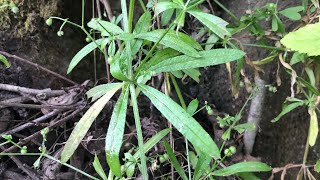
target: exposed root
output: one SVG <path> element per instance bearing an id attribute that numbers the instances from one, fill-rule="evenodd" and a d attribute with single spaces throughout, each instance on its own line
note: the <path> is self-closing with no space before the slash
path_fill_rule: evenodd
<path id="1" fill-rule="evenodd" d="M 252 123 L 255 125 L 255 129 L 253 130 L 249 130 L 245 131 L 244 136 L 244 142 L 245 150 L 246 154 L 251 154 L 254 145 L 255 139 L 259 125 L 261 118 L 262 111 L 263 107 L 263 104 L 265 96 L 265 83 L 260 77 L 256 75 L 255 78 L 255 83 L 257 87 L 257 90 L 254 98 L 252 99 L 249 112 L 247 123 Z"/>

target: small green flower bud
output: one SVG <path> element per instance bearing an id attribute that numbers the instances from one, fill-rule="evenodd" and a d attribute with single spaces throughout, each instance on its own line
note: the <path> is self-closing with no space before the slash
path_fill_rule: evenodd
<path id="1" fill-rule="evenodd" d="M 48 18 L 46 21 L 46 24 L 49 26 L 53 25 L 52 24 L 52 18 Z"/>
<path id="2" fill-rule="evenodd" d="M 230 156 L 233 154 L 231 153 L 230 149 L 225 149 L 224 152 L 225 156 L 229 157 Z"/>
<path id="3" fill-rule="evenodd" d="M 23 146 L 21 150 L 20 151 L 21 154 L 26 154 L 27 152 L 27 146 Z"/>
<path id="4" fill-rule="evenodd" d="M 64 35 L 64 32 L 60 30 L 60 31 L 57 32 L 57 35 L 60 37 Z"/>
<path id="5" fill-rule="evenodd" d="M 166 160 L 164 156 L 160 156 L 159 159 L 160 163 L 164 163 Z"/>
<path id="6" fill-rule="evenodd" d="M 108 63 L 111 64 L 113 63 L 115 59 L 112 57 L 108 57 Z"/>
<path id="7" fill-rule="evenodd" d="M 15 14 L 17 14 L 19 12 L 19 8 L 15 6 L 11 8 L 11 11 Z"/>
<path id="8" fill-rule="evenodd" d="M 243 81 L 240 81 L 239 83 L 239 87 L 243 88 L 245 85 Z"/>
<path id="9" fill-rule="evenodd" d="M 213 115 L 213 111 L 211 107 L 209 106 L 211 108 L 207 108 L 207 111 L 208 115 Z"/>
<path id="10" fill-rule="evenodd" d="M 91 42 L 91 39 L 88 37 L 86 37 L 85 41 L 87 42 Z"/>
<path id="11" fill-rule="evenodd" d="M 236 149 L 234 146 L 230 146 L 229 149 L 232 154 L 235 154 L 237 150 Z"/>
<path id="12" fill-rule="evenodd" d="M 167 154 L 163 154 L 163 156 L 167 161 L 169 159 L 169 155 Z"/>

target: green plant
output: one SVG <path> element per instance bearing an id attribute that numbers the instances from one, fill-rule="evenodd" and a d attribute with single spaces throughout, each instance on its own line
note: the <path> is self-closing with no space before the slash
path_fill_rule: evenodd
<path id="1" fill-rule="evenodd" d="M 84 22 L 84 1 L 82 1 L 82 23 L 79 25 L 68 20 L 57 17 L 50 17 L 46 24 L 51 25 L 53 19 L 63 20 L 63 23 L 58 32 L 59 37 L 63 35 L 63 28 L 65 24 L 70 24 L 83 30 L 91 42 L 78 52 L 71 61 L 68 70 L 69 74 L 85 56 L 97 48 L 107 56 L 111 74 L 118 82 L 100 85 L 93 88 L 87 92 L 87 96 L 95 102 L 79 121 L 72 132 L 61 155 L 61 162 L 67 162 L 76 149 L 94 121 L 104 107 L 117 91 L 121 88 L 121 93 L 113 110 L 106 138 L 106 152 L 107 162 L 110 168 L 109 180 L 115 175 L 122 178 L 124 170 L 129 178 L 132 174 L 137 164 L 144 179 L 148 179 L 145 152 L 158 142 L 169 132 L 157 134 L 151 144 L 143 141 L 137 98 L 141 92 L 150 99 L 153 104 L 187 140 L 191 142 L 202 160 L 203 157 L 207 164 L 214 160 L 211 176 L 225 176 L 242 172 L 270 171 L 270 167 L 262 163 L 255 163 L 256 170 L 246 168 L 251 163 L 243 163 L 214 171 L 221 162 L 220 150 L 210 136 L 192 116 L 196 105 L 186 107 L 174 77 L 170 74 L 170 76 L 180 100 L 182 107 L 175 102 L 168 96 L 146 84 L 152 77 L 160 73 L 171 73 L 180 78 L 181 71 L 196 79 L 198 75 L 197 68 L 227 63 L 242 58 L 245 54 L 240 50 L 228 48 L 204 50 L 200 44 L 187 35 L 179 31 L 184 25 L 185 14 L 189 13 L 195 17 L 219 38 L 227 38 L 231 35 L 226 28 L 227 22 L 213 15 L 201 12 L 197 7 L 202 1 L 188 1 L 184 4 L 183 0 L 160 2 L 154 6 L 155 14 L 166 13 L 173 14 L 172 9 L 176 10 L 176 19 L 165 29 L 150 29 L 152 20 L 151 13 L 142 5 L 145 10 L 133 29 L 134 0 L 130 1 L 128 12 L 126 0 L 121 0 L 123 28 L 119 27 L 115 23 L 98 19 L 93 19 L 87 24 L 91 31 L 86 30 Z M 119 156 L 124 130 L 129 95 L 131 95 L 131 104 L 133 108 L 138 140 L 138 152 L 134 155 L 126 153 L 125 164 L 121 167 Z M 181 176 L 185 179 L 181 172 L 168 143 L 164 143 L 170 159 Z M 105 180 L 106 176 L 102 170 L 99 161 L 95 157 L 94 166 L 99 175 Z M 203 172 L 209 166 L 203 166 L 201 160 L 196 171 Z M 103 37 L 97 40 L 92 39 L 91 32 L 99 33 Z M 189 180 L 192 174 L 189 169 Z M 107 52 L 102 50 L 107 47 Z M 172 30 L 176 26 L 176 31 Z M 210 108 L 206 107 L 210 113 Z"/>

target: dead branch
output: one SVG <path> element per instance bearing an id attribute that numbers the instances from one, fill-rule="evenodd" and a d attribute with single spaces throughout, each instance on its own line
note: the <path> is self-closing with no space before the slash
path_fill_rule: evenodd
<path id="1" fill-rule="evenodd" d="M 4 135 L 10 135 L 18 132 L 22 130 L 35 125 L 55 116 L 62 112 L 61 110 L 55 110 L 38 118 L 30 122 L 24 124 L 15 128 L 0 134 L 1 136 Z"/>
<path id="2" fill-rule="evenodd" d="M 0 84 L 0 90 L 8 91 L 17 93 L 22 94 L 27 94 L 34 95 L 45 94 L 47 98 L 48 97 L 57 96 L 62 95 L 66 93 L 66 91 L 62 90 L 51 90 L 50 88 L 39 90 L 41 89 L 34 89 L 22 87 L 8 84 Z"/>

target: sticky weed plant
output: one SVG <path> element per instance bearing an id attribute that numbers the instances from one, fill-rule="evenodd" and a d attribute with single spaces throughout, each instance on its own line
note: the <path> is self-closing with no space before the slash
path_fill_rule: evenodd
<path id="1" fill-rule="evenodd" d="M 136 168 L 140 169 L 143 179 L 148 180 L 146 152 L 169 133 L 172 129 L 165 129 L 159 132 L 148 141 L 144 143 L 137 100 L 141 93 L 149 98 L 151 102 L 173 126 L 179 132 L 193 145 L 197 155 L 193 157 L 193 162 L 196 162 L 193 177 L 191 177 L 190 164 L 188 170 L 188 178 L 177 160 L 169 143 L 164 143 L 167 154 L 161 160 L 169 160 L 182 179 L 199 179 L 208 177 L 212 180 L 214 176 L 228 176 L 240 173 L 248 172 L 271 171 L 270 167 L 260 162 L 244 162 L 232 165 L 228 167 L 219 168 L 224 158 L 234 153 L 234 148 L 229 148 L 222 157 L 220 150 L 210 136 L 192 116 L 195 108 L 191 106 L 186 107 L 180 92 L 179 100 L 182 106 L 178 104 L 167 95 L 148 85 L 147 82 L 154 76 L 164 72 L 170 78 L 179 96 L 179 89 L 175 81 L 176 76 L 181 78 L 181 74 L 186 74 L 195 79 L 199 74 L 197 68 L 222 64 L 241 59 L 245 53 L 240 50 L 227 48 L 215 49 L 208 48 L 204 51 L 202 46 L 188 35 L 180 31 L 185 23 L 185 18 L 187 14 L 192 16 L 199 20 L 209 32 L 226 43 L 231 35 L 226 27 L 228 23 L 216 16 L 201 11 L 198 7 L 204 0 L 197 1 L 193 0 L 185 2 L 181 0 L 166 1 L 158 2 L 152 1 L 148 5 L 148 10 L 140 0 L 144 12 L 133 27 L 133 20 L 135 1 L 131 0 L 128 7 L 126 0 L 121 0 L 122 15 L 118 18 L 118 22 L 122 17 L 122 27 L 117 25 L 116 21 L 111 22 L 100 19 L 93 19 L 86 25 L 91 29 L 88 31 L 84 21 L 84 0 L 82 0 L 82 21 L 80 25 L 69 20 L 58 17 L 50 17 L 46 22 L 50 26 L 53 20 L 61 20 L 63 23 L 57 33 L 58 36 L 64 36 L 63 27 L 67 24 L 80 28 L 87 36 L 87 41 L 92 41 L 80 50 L 71 61 L 68 68 L 68 74 L 79 64 L 84 57 L 97 48 L 107 56 L 111 74 L 117 82 L 99 85 L 89 90 L 86 94 L 94 103 L 78 122 L 66 143 L 61 155 L 61 163 L 66 164 L 88 131 L 92 124 L 104 107 L 117 91 L 122 91 L 113 110 L 106 136 L 105 146 L 106 160 L 110 170 L 107 178 L 97 157 L 95 157 L 93 166 L 102 179 L 116 179 L 123 177 L 125 172 L 127 177 L 132 177 Z M 135 154 L 125 153 L 125 164 L 121 165 L 119 155 L 123 139 L 127 111 L 129 100 L 133 109 L 138 141 L 138 150 Z M 161 16 L 161 22 L 164 29 L 155 29 L 152 25 L 152 13 L 156 16 Z M 94 39 L 91 33 L 100 33 L 101 39 Z M 191 155 L 187 150 L 188 161 Z M 208 167 L 213 160 L 213 166 Z M 1 61 L 6 62 L 3 57 Z"/>

